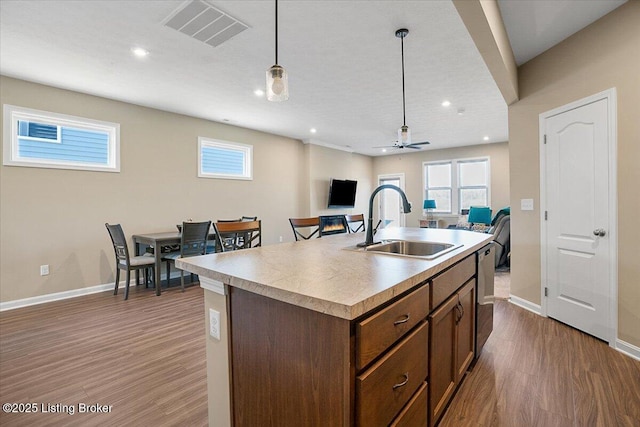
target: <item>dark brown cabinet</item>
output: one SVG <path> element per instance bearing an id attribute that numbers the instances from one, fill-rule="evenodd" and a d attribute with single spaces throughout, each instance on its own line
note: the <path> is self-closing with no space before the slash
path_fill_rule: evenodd
<path id="1" fill-rule="evenodd" d="M 233 287 L 229 291 L 229 304 L 232 426 L 265 426 L 298 425 L 331 427 L 362 426 L 424 427 L 436 425 L 474 357 L 476 255 L 471 255 L 405 293 L 358 318 L 350 321 L 275 300 Z"/>
<path id="2" fill-rule="evenodd" d="M 427 376 L 428 346 L 428 323 L 425 321 L 363 373 L 356 377 L 356 391 L 357 401 L 356 406 L 357 426 L 386 426 L 391 422 L 425 381 Z"/>
<path id="3" fill-rule="evenodd" d="M 435 426 L 442 415 L 454 393 L 458 384 L 462 379 L 474 356 L 475 300 L 475 278 L 472 278 L 432 313 L 429 317 L 431 325 L 429 377 L 430 387 L 430 425 Z"/>
<path id="4" fill-rule="evenodd" d="M 475 283 L 475 279 L 472 279 L 461 289 L 457 292 L 460 310 L 459 319 L 457 324 L 456 343 L 456 361 L 457 379 L 456 383 L 459 383 L 462 379 L 474 358 L 474 349 L 475 305 L 475 294 L 476 290 Z"/>

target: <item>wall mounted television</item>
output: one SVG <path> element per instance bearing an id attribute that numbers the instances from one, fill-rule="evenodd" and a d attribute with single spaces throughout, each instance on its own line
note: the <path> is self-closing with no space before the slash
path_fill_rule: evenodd
<path id="1" fill-rule="evenodd" d="M 355 205 L 357 181 L 349 180 L 342 180 L 332 179 L 330 183 L 328 204 L 328 208 L 353 208 Z"/>

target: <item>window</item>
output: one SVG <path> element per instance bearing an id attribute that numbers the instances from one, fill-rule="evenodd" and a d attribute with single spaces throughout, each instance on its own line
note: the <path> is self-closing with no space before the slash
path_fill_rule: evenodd
<path id="1" fill-rule="evenodd" d="M 17 166 L 119 172 L 119 124 L 48 112 L 8 105 L 4 105 L 4 113 L 3 164 L 9 166 Z"/>
<path id="2" fill-rule="evenodd" d="M 469 209 L 470 206 L 488 206 L 488 160 L 479 160 L 457 161 L 458 173 L 459 209 Z"/>
<path id="3" fill-rule="evenodd" d="M 198 140 L 198 177 L 208 178 L 252 180 L 252 146 L 239 143 L 208 139 L 201 137 Z"/>
<path id="4" fill-rule="evenodd" d="M 489 206 L 489 159 L 485 158 L 475 159 L 454 160 L 438 162 L 423 162 L 424 171 L 425 199 L 434 199 L 436 203 L 435 213 L 460 213 L 462 209 L 467 209 L 471 206 Z"/>
<path id="5" fill-rule="evenodd" d="M 426 199 L 433 199 L 436 203 L 436 207 L 432 212 L 448 213 L 452 212 L 452 176 L 451 172 L 452 164 L 450 161 L 445 163 L 434 163 L 425 165 L 426 179 Z"/>

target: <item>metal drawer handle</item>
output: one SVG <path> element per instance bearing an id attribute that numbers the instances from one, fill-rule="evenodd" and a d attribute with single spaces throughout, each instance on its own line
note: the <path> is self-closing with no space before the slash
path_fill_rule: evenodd
<path id="1" fill-rule="evenodd" d="M 395 321 L 395 322 L 392 324 L 397 325 L 408 322 L 409 318 L 410 318 L 410 314 L 408 313 L 406 314 L 405 314 L 403 319 Z"/>
<path id="2" fill-rule="evenodd" d="M 464 310 L 461 304 L 458 302 L 454 307 L 456 311 L 456 318 L 455 323 L 458 324 L 461 320 L 462 319 L 464 314 Z"/>
<path id="3" fill-rule="evenodd" d="M 409 376 L 408 372 L 407 372 L 403 374 L 405 380 L 400 383 L 393 385 L 393 387 L 392 387 L 394 390 L 407 384 L 409 380 Z"/>

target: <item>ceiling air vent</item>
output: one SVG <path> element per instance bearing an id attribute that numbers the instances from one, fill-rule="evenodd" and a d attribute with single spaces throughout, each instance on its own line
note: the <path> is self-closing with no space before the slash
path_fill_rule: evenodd
<path id="1" fill-rule="evenodd" d="M 197 0 L 193 0 L 185 3 L 168 17 L 164 25 L 179 31 L 191 37 L 215 47 L 216 47 L 248 28 L 248 26 L 222 11 L 203 1 Z"/>

